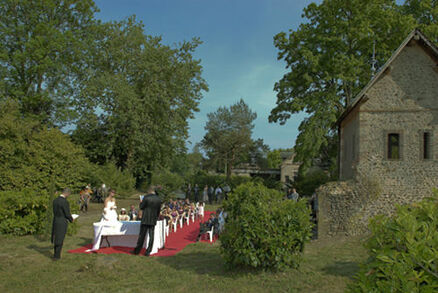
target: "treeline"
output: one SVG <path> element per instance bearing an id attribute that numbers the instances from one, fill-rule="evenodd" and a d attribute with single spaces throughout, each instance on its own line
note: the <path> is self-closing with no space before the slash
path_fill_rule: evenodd
<path id="1" fill-rule="evenodd" d="M 11 233 L 21 234 L 37 232 L 42 228 L 36 225 L 44 213 L 35 214 L 29 209 L 20 209 L 13 199 L 25 194 L 39 202 L 45 197 L 43 209 L 47 209 L 51 196 L 55 191 L 67 186 L 77 191 L 88 183 L 95 185 L 104 183 L 125 194 L 150 181 L 154 170 L 167 166 L 174 158 L 185 152 L 185 143 L 188 136 L 188 119 L 193 117 L 203 93 L 208 87 L 202 76 L 200 61 L 193 58 L 192 54 L 201 42 L 198 38 L 171 46 L 163 44 L 161 38 L 147 34 L 142 23 L 132 16 L 120 21 L 102 22 L 95 17 L 98 9 L 92 0 L 43 0 L 39 1 L 5 0 L 0 3 L 0 117 L 0 198 L 1 204 L 0 223 L 7 219 L 11 224 L 21 218 L 28 218 L 31 229 L 20 227 L 0 227 L 0 233 Z"/>

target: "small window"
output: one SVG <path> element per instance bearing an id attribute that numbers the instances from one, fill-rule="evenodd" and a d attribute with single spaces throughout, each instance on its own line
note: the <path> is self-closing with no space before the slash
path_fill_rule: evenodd
<path id="1" fill-rule="evenodd" d="M 287 184 L 288 183 L 290 182 L 290 177 L 289 176 L 285 176 L 285 180 Z"/>
<path id="2" fill-rule="evenodd" d="M 400 134 L 398 133 L 389 133 L 388 136 L 388 149 L 387 158 L 396 160 L 400 159 Z"/>
<path id="3" fill-rule="evenodd" d="M 431 159 L 431 136 L 430 132 L 423 132 L 423 159 Z"/>

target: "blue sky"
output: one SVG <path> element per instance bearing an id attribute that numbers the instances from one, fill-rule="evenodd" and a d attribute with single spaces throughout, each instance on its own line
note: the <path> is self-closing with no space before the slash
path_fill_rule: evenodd
<path id="1" fill-rule="evenodd" d="M 253 138 L 262 138 L 272 148 L 285 148 L 292 147 L 298 134 L 298 127 L 305 115 L 301 114 L 294 115 L 284 126 L 268 122 L 268 116 L 276 101 L 276 94 L 273 90 L 274 84 L 285 74 L 285 62 L 277 60 L 277 50 L 273 45 L 273 36 L 279 32 L 295 29 L 304 21 L 301 17 L 303 8 L 312 2 L 321 2 L 305 0 L 138 0 L 95 0 L 100 12 L 97 16 L 104 21 L 119 20 L 134 14 L 145 24 L 145 32 L 150 35 L 161 35 L 164 43 L 169 45 L 198 36 L 204 43 L 195 51 L 195 58 L 202 60 L 203 76 L 209 84 L 209 92 L 205 93 L 200 105 L 200 110 L 190 122 L 190 141 L 192 145 L 200 141 L 205 133 L 204 128 L 208 113 L 214 111 L 220 106 L 228 106 L 243 98 L 253 111 L 257 112 L 258 117 L 255 123 Z"/>

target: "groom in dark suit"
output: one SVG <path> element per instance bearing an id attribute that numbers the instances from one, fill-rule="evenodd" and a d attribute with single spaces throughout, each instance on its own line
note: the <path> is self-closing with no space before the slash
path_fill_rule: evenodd
<path id="1" fill-rule="evenodd" d="M 154 234 L 155 226 L 159 216 L 162 202 L 159 196 L 155 193 L 155 189 L 153 187 L 149 187 L 147 191 L 148 194 L 144 197 L 140 204 L 140 208 L 142 211 L 142 215 L 140 231 L 138 239 L 137 245 L 133 252 L 135 254 L 139 254 L 142 248 L 145 239 L 146 233 L 149 235 L 149 239 L 145 255 L 149 256 L 152 250 L 154 239 Z"/>
<path id="2" fill-rule="evenodd" d="M 70 212 L 70 208 L 67 199 L 71 192 L 68 188 L 63 190 L 62 194 L 53 201 L 53 215 L 52 234 L 51 241 L 54 245 L 54 260 L 60 259 L 64 239 L 67 231 L 68 222 L 73 222 L 72 216 Z"/>

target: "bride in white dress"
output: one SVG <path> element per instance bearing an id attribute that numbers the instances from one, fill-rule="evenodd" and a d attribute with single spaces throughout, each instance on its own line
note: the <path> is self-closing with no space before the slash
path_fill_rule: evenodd
<path id="1" fill-rule="evenodd" d="M 116 222 L 118 221 L 117 208 L 115 199 L 114 194 L 115 196 L 114 190 L 110 191 L 109 196 L 105 199 L 103 212 L 102 217 L 102 221 Z"/>

